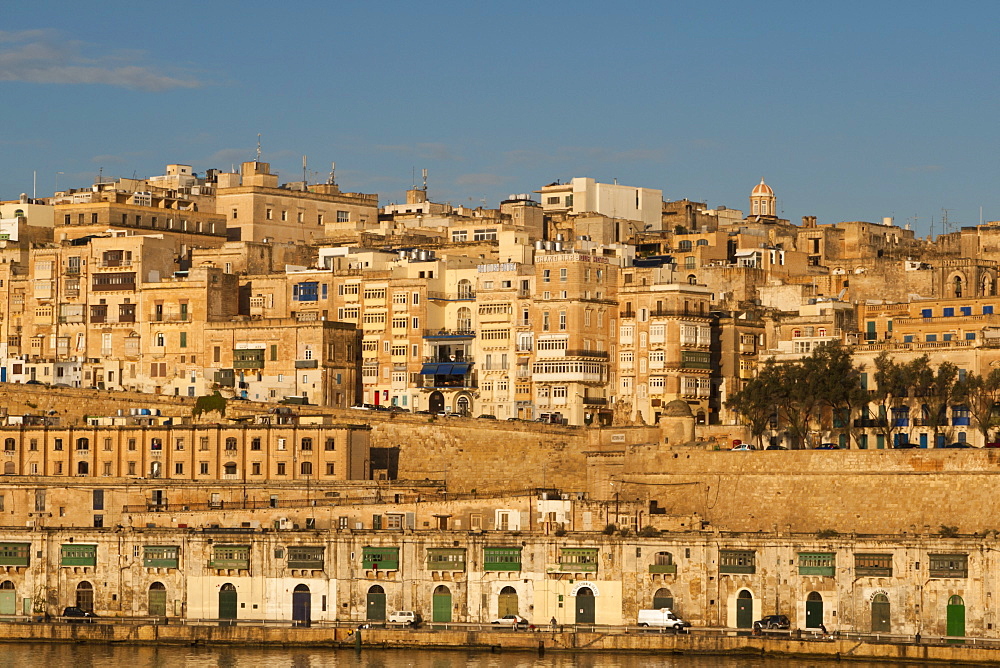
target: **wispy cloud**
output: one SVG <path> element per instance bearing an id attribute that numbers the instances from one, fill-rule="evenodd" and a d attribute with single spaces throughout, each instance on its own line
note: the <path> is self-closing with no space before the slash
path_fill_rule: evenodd
<path id="1" fill-rule="evenodd" d="M 460 161 L 464 159 L 457 154 L 446 144 L 437 142 L 391 145 L 376 145 L 375 149 L 382 152 L 389 152 L 420 159 L 440 161 Z"/>
<path id="2" fill-rule="evenodd" d="M 14 81 L 49 84 L 100 84 L 154 92 L 177 88 L 193 88 L 202 85 L 196 79 L 168 75 L 151 66 L 139 63 L 146 54 L 138 51 L 118 51 L 103 53 L 95 53 L 97 47 L 80 41 L 64 39 L 59 32 L 48 30 L 27 30 L 18 32 L 0 31 L 0 81 Z"/>

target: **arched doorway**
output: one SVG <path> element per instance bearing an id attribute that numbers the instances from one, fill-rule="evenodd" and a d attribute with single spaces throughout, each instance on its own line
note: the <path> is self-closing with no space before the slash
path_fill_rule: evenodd
<path id="1" fill-rule="evenodd" d="M 736 603 L 736 627 L 747 629 L 752 628 L 753 622 L 753 597 L 750 591 L 744 589 L 738 593 Z"/>
<path id="2" fill-rule="evenodd" d="M 965 607 L 963 597 L 954 595 L 949 598 L 947 606 L 947 621 L 946 632 L 948 636 L 955 637 L 961 637 L 965 636 Z"/>
<path id="3" fill-rule="evenodd" d="M 824 608 L 822 596 L 817 592 L 810 592 L 807 597 L 806 604 L 806 628 L 818 628 L 823 624 Z"/>
<path id="4" fill-rule="evenodd" d="M 428 409 L 433 415 L 444 411 L 444 395 L 439 391 L 433 391 L 429 397 Z"/>
<path id="5" fill-rule="evenodd" d="M 147 607 L 149 616 L 163 617 L 167 616 L 167 595 L 165 585 L 159 582 L 155 582 L 150 585 L 148 592 Z"/>
<path id="6" fill-rule="evenodd" d="M 582 587 L 577 592 L 575 599 L 575 623 L 580 624 L 594 624 L 596 619 L 596 598 L 592 589 L 588 587 Z"/>
<path id="7" fill-rule="evenodd" d="M 234 585 L 230 583 L 224 583 L 220 589 L 218 598 L 219 610 L 219 619 L 229 620 L 233 620 L 237 619 L 238 603 L 238 594 Z"/>
<path id="8" fill-rule="evenodd" d="M 92 584 L 86 581 L 79 583 L 76 589 L 76 606 L 85 611 L 93 611 L 94 607 L 94 592 Z"/>
<path id="9" fill-rule="evenodd" d="M 449 588 L 443 585 L 439 585 L 434 589 L 432 597 L 432 622 L 452 622 L 452 596 Z"/>
<path id="10" fill-rule="evenodd" d="M 666 588 L 661 588 L 655 591 L 653 598 L 652 608 L 658 610 L 664 608 L 674 609 L 674 600 L 671 591 Z"/>
<path id="11" fill-rule="evenodd" d="M 886 594 L 878 593 L 872 597 L 871 604 L 871 632 L 890 632 L 891 628 L 891 612 L 889 599 Z"/>
<path id="12" fill-rule="evenodd" d="M 0 584 L 0 615 L 12 615 L 16 614 L 16 591 L 14 582 L 7 580 Z"/>
<path id="13" fill-rule="evenodd" d="M 378 585 L 372 585 L 367 592 L 366 613 L 366 619 L 370 621 L 385 621 L 386 617 L 386 596 L 383 588 Z"/>
<path id="14" fill-rule="evenodd" d="M 507 615 L 515 615 L 519 614 L 519 604 L 517 592 L 512 586 L 505 586 L 501 591 L 498 598 L 498 617 L 503 617 Z"/>
<path id="15" fill-rule="evenodd" d="M 456 407 L 457 412 L 465 416 L 471 415 L 472 407 L 471 399 L 467 395 L 462 395 L 457 398 Z"/>
<path id="16" fill-rule="evenodd" d="M 292 617 L 294 626 L 309 626 L 311 622 L 311 593 L 308 586 L 304 584 L 298 584 L 293 591 L 292 600 Z"/>

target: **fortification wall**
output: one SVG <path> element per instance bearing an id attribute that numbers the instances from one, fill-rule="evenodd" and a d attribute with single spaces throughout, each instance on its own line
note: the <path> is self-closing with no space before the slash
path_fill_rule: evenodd
<path id="1" fill-rule="evenodd" d="M 958 527 L 963 534 L 1000 529 L 1000 496 L 996 491 L 1000 481 L 1000 452 L 992 449 L 958 450 L 886 450 L 714 452 L 682 448 L 632 447 L 626 455 L 622 483 L 625 496 L 653 499 L 670 514 L 699 514 L 717 528 L 738 531 L 814 531 L 831 529 L 844 533 L 937 533 L 943 525 Z"/>

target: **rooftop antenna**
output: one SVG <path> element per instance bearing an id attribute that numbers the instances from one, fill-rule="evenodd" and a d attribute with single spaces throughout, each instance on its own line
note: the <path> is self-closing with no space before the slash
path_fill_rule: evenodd
<path id="1" fill-rule="evenodd" d="M 426 194 L 427 190 L 427 184 L 428 172 L 427 168 L 422 168 L 423 189 Z"/>
<path id="2" fill-rule="evenodd" d="M 335 162 L 331 162 L 331 168 L 329 173 L 328 182 L 329 185 L 335 185 Z"/>
<path id="3" fill-rule="evenodd" d="M 948 218 L 948 214 L 950 210 L 942 207 L 942 223 L 945 235 L 946 234 L 950 233 L 950 223 Z"/>
<path id="4" fill-rule="evenodd" d="M 257 136 L 258 138 L 256 152 L 256 161 L 260 163 L 261 153 L 261 135 L 259 132 Z"/>
<path id="5" fill-rule="evenodd" d="M 307 176 L 307 156 L 303 155 L 302 160 L 303 185 L 306 185 L 308 181 Z"/>

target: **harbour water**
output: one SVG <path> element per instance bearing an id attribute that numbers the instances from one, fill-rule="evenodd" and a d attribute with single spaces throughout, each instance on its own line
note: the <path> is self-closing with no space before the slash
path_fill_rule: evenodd
<path id="1" fill-rule="evenodd" d="M 360 652 L 337 649 L 199 647 L 8 643 L 0 646 L 0 667 L 91 668 L 389 668 L 576 668 L 830 668 L 849 666 L 853 668 L 911 668 L 919 664 L 820 661 L 813 659 L 748 658 L 635 654 L 549 652 L 542 656 L 526 652 L 506 652 L 502 653 L 428 650 L 412 651 L 404 650 L 366 649 Z"/>

